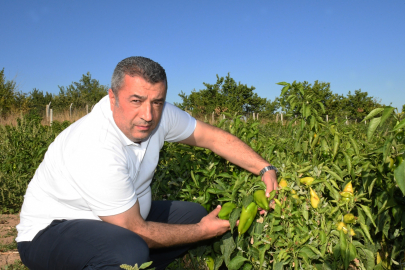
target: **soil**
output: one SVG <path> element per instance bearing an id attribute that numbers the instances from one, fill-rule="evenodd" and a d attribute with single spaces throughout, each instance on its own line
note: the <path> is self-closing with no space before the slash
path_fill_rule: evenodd
<path id="1" fill-rule="evenodd" d="M 0 269 L 3 269 L 7 265 L 13 264 L 16 260 L 19 261 L 20 257 L 17 249 L 16 248 L 16 244 L 15 240 L 17 233 L 15 226 L 19 223 L 19 214 L 5 214 L 0 216 Z"/>

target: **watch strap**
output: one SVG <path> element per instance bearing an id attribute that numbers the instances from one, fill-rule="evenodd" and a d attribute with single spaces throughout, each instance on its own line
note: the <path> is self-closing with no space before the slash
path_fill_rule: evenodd
<path id="1" fill-rule="evenodd" d="M 276 173 L 278 173 L 278 171 L 276 167 L 274 166 L 267 166 L 263 168 L 260 172 L 260 176 L 263 176 L 264 173 L 270 170 L 275 170 Z"/>

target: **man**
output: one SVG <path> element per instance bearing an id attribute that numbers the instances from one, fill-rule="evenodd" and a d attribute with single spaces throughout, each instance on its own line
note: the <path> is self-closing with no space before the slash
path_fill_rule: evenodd
<path id="1" fill-rule="evenodd" d="M 130 57 L 121 61 L 114 70 L 108 96 L 104 97 L 94 108 L 92 112 L 70 126 L 60 134 L 50 146 L 27 189 L 20 217 L 22 222 L 17 226 L 18 234 L 16 239 L 22 262 L 32 269 L 119 269 L 120 264 L 138 265 L 150 260 L 157 269 L 164 269 L 172 260 L 186 251 L 192 243 L 218 236 L 229 230 L 229 222 L 217 218 L 220 206 L 208 214 L 200 205 L 189 202 L 174 202 L 168 201 L 152 202 L 150 185 L 159 157 L 159 151 L 165 141 L 182 143 L 207 148 L 230 161 L 256 174 L 262 171 L 262 179 L 267 187 L 267 193 L 277 188 L 276 174 L 272 166 L 236 137 L 217 128 L 196 120 L 171 104 L 165 103 L 167 88 L 167 78 L 164 70 L 158 63 L 143 57 Z"/>

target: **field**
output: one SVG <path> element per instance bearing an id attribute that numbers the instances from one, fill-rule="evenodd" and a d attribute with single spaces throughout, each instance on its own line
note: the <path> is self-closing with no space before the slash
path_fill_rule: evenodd
<path id="1" fill-rule="evenodd" d="M 375 109 L 366 118 L 367 124 L 346 124 L 344 119 L 326 122 L 320 115 L 324 114 L 324 107 L 305 101 L 294 103 L 294 98 L 288 98 L 291 107 L 298 107 L 302 114 L 286 124 L 269 122 L 263 123 L 254 120 L 242 121 L 240 115 L 228 115 L 216 125 L 240 138 L 267 160 L 279 168 L 280 189 L 277 194 L 272 193 L 271 209 L 264 215 L 246 213 L 252 220 L 252 225 L 245 224 L 246 230 L 241 232 L 235 224 L 238 219 L 245 221 L 241 214 L 254 201 L 253 192 L 265 188 L 259 178 L 226 161 L 208 150 L 176 144 L 165 144 L 161 152 L 161 156 L 152 185 L 153 199 L 180 200 L 195 201 L 210 211 L 216 205 L 231 202 L 236 206 L 230 213 L 231 231 L 189 252 L 187 256 L 172 264 L 170 269 L 405 269 L 405 161 L 404 115 L 389 107 Z M 1 186 L 0 202 L 2 214 L 19 213 L 26 187 L 48 146 L 59 132 L 68 126 L 69 122 L 54 122 L 52 126 L 45 126 L 33 120 L 18 120 L 17 125 L 1 127 L 0 142 Z M 11 235 L 15 232 L 10 227 L 4 235 Z M 3 226 L 13 227 L 10 222 Z"/>

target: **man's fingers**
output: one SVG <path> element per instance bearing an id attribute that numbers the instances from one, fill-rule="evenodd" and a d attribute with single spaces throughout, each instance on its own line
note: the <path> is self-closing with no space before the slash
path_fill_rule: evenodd
<path id="1" fill-rule="evenodd" d="M 219 205 L 209 214 L 211 215 L 218 216 L 218 212 L 219 213 L 221 209 L 221 205 Z"/>

